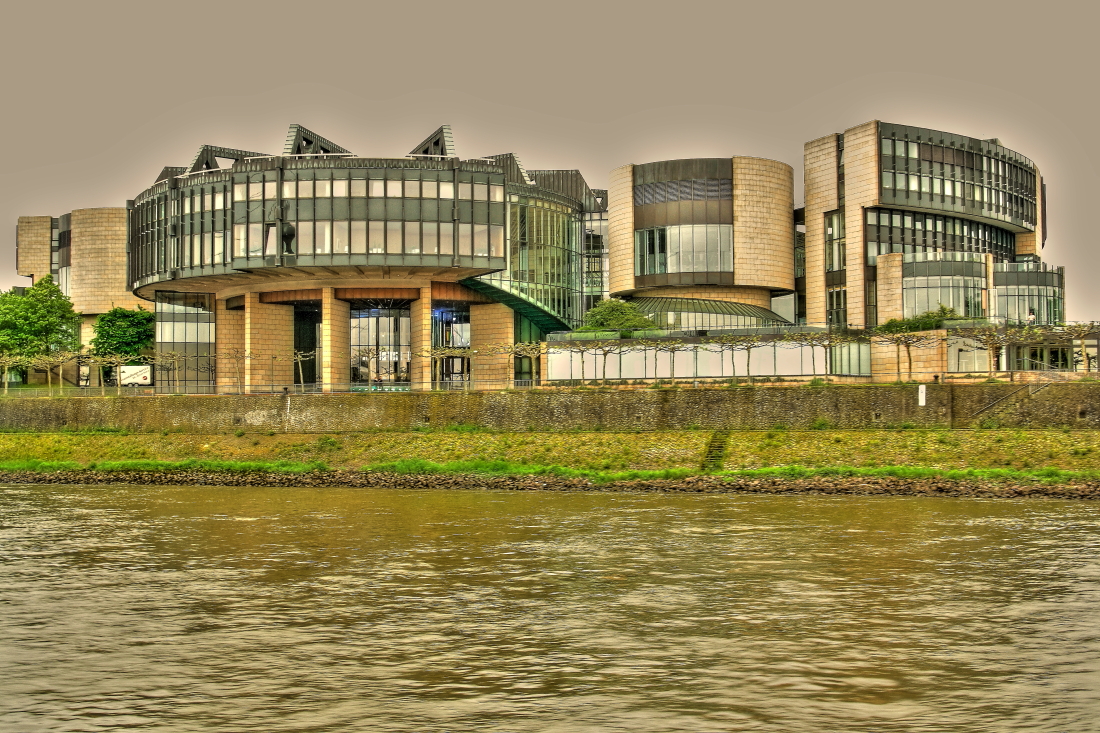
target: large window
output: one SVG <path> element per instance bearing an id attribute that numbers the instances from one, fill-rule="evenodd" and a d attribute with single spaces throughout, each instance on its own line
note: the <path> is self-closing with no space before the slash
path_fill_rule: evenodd
<path id="1" fill-rule="evenodd" d="M 843 212 L 836 211 L 825 214 L 825 257 L 826 271 L 838 271 L 846 268 L 846 237 L 845 216 Z"/>
<path id="2" fill-rule="evenodd" d="M 950 252 L 991 253 L 997 263 L 1009 260 L 1015 255 L 1015 235 L 1007 230 L 957 217 L 927 214 L 888 209 L 867 209 L 864 229 L 867 265 L 876 265 L 878 255 L 894 252 L 909 254 L 931 253 L 939 251 Z"/>
<path id="3" fill-rule="evenodd" d="M 635 231 L 635 275 L 645 275 L 688 272 L 733 272 L 733 229 L 731 225 L 713 224 L 658 227 Z"/>
<path id="4" fill-rule="evenodd" d="M 975 317 L 983 317 L 982 296 L 986 278 L 959 276 L 904 277 L 903 284 L 903 314 L 906 319 L 936 310 L 942 305 L 955 310 L 960 316 Z"/>
<path id="5" fill-rule="evenodd" d="M 159 360 L 155 380 L 160 391 L 203 392 L 215 383 L 215 341 L 215 327 L 212 295 L 203 293 L 184 293 L 157 291 L 155 297 L 156 325 L 156 348 L 161 357 L 171 353 L 179 358 Z"/>
<path id="6" fill-rule="evenodd" d="M 351 379 L 353 383 L 375 386 L 389 386 L 395 383 L 408 383 L 410 378 L 411 356 L 411 321 L 410 300 L 379 300 L 375 301 L 356 301 L 351 304 Z"/>

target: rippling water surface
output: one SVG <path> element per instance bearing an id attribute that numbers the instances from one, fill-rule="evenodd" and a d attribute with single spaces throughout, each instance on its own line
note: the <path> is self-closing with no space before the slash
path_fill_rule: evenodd
<path id="1" fill-rule="evenodd" d="M 18 487 L 1 487 L 0 584 L 0 731 L 39 731 L 1097 731 L 1100 723 L 1100 505 L 1090 503 L 882 498 L 694 496 L 188 487 Z"/>

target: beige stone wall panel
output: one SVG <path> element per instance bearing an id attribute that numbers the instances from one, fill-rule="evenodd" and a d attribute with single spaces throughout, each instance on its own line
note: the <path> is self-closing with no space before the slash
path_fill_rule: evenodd
<path id="1" fill-rule="evenodd" d="M 877 301 L 878 324 L 882 324 L 892 319 L 903 319 L 902 274 L 902 263 L 903 255 L 899 253 L 891 253 L 877 256 L 877 265 L 876 295 Z"/>
<path id="2" fill-rule="evenodd" d="M 17 219 L 17 271 L 20 276 L 31 277 L 33 282 L 51 273 L 51 252 L 52 218 L 48 216 L 22 216 Z"/>
<path id="3" fill-rule="evenodd" d="M 227 310 L 225 299 L 216 299 L 215 304 L 215 353 L 220 357 L 237 349 L 245 349 L 245 310 Z M 218 358 L 216 365 L 216 385 L 235 388 L 237 384 L 234 364 L 228 358 Z"/>
<path id="4" fill-rule="evenodd" d="M 324 390 L 328 391 L 333 388 L 341 389 L 350 382 L 350 304 L 335 297 L 334 288 L 324 288 L 322 294 L 321 351 L 321 379 L 325 385 Z"/>
<path id="5" fill-rule="evenodd" d="M 246 362 L 245 385 L 252 389 L 268 385 L 288 385 L 294 382 L 293 348 L 294 344 L 294 309 L 292 305 L 260 303 L 259 293 L 250 293 L 245 298 L 244 323 L 244 349 L 254 357 Z"/>
<path id="6" fill-rule="evenodd" d="M 859 328 L 866 323 L 864 270 L 865 264 L 864 224 L 866 208 L 877 206 L 879 202 L 879 144 L 878 121 L 871 121 L 846 130 L 844 134 L 845 178 L 846 276 L 848 323 Z"/>
<path id="7" fill-rule="evenodd" d="M 477 383 L 478 388 L 508 388 L 513 377 L 514 358 L 508 354 L 492 355 L 487 352 L 491 347 L 500 344 L 510 344 L 514 342 L 514 315 L 512 310 L 502 303 L 473 305 L 470 307 L 471 321 L 472 380 Z"/>
<path id="8" fill-rule="evenodd" d="M 735 283 L 740 286 L 794 290 L 794 278 L 793 167 L 774 160 L 739 156 L 732 159 L 733 179 L 733 238 Z"/>
<path id="9" fill-rule="evenodd" d="M 135 308 L 139 305 L 148 306 L 146 302 L 127 291 L 127 210 L 123 208 L 76 209 L 70 214 L 72 266 L 70 280 L 70 296 L 77 312 L 102 314 L 114 307 Z"/>
<path id="10" fill-rule="evenodd" d="M 824 213 L 838 208 L 837 185 L 837 134 L 831 134 L 804 144 L 804 185 L 806 230 L 805 234 L 806 300 L 806 311 L 807 323 L 811 325 L 824 325 L 826 316 L 824 237 Z"/>
<path id="11" fill-rule="evenodd" d="M 432 345 L 431 338 L 431 308 L 432 286 L 430 282 L 420 290 L 420 298 L 412 302 L 410 308 L 411 334 L 411 372 L 410 377 L 412 389 L 425 389 L 430 388 L 432 378 L 431 371 L 431 359 L 428 354 Z"/>
<path id="12" fill-rule="evenodd" d="M 628 292 L 634 289 L 634 222 L 633 189 L 634 182 L 633 165 L 625 165 L 611 172 L 608 194 L 609 282 L 609 291 L 613 294 Z"/>

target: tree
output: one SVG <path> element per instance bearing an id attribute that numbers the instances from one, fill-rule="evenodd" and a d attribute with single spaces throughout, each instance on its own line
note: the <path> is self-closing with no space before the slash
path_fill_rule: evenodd
<path id="1" fill-rule="evenodd" d="M 933 345 L 938 342 L 937 338 L 924 333 L 907 331 L 894 331 L 887 328 L 891 321 L 873 331 L 872 338 L 884 343 L 894 345 L 896 357 L 898 382 L 901 382 L 900 353 L 901 348 L 905 347 L 907 358 L 907 375 L 910 381 L 912 380 L 912 348 L 923 348 Z"/>
<path id="2" fill-rule="evenodd" d="M 962 329 L 955 332 L 958 336 L 975 341 L 985 349 L 987 353 L 988 376 L 992 378 L 995 367 L 1000 351 L 1006 344 L 1003 332 L 994 325 L 986 325 Z"/>
<path id="3" fill-rule="evenodd" d="M 725 333 L 710 338 L 705 341 L 706 344 L 716 346 L 720 352 L 731 352 L 732 375 L 735 384 L 737 383 L 736 360 L 736 352 L 744 350 L 750 350 L 755 347 L 749 345 L 759 341 L 759 337 L 755 335 L 742 335 L 729 333 Z"/>
<path id="4" fill-rule="evenodd" d="M 796 347 L 806 347 L 810 349 L 812 377 L 817 378 L 816 357 L 816 348 L 826 348 L 826 356 L 833 337 L 829 331 L 808 331 L 806 332 L 789 332 L 783 336 L 783 341 Z M 828 363 L 825 370 L 828 371 Z"/>
<path id="5" fill-rule="evenodd" d="M 116 307 L 97 317 L 94 326 L 95 335 L 91 342 L 92 349 L 98 354 L 138 356 L 155 342 L 155 314 L 140 307 L 135 310 Z"/>
<path id="6" fill-rule="evenodd" d="M 654 342 L 657 351 L 670 354 L 670 375 L 673 386 L 676 384 L 676 372 L 675 368 L 676 360 L 676 354 L 680 351 L 688 350 L 695 345 L 686 343 L 679 339 L 662 339 Z"/>
<path id="7" fill-rule="evenodd" d="M 1081 360 L 1085 367 L 1086 374 L 1091 371 L 1091 359 L 1088 353 L 1086 340 L 1100 333 L 1100 323 L 1091 321 L 1089 322 L 1082 322 L 1064 325 L 1061 329 L 1064 334 L 1068 336 L 1074 341 L 1081 341 L 1081 346 L 1080 350 L 1081 356 Z"/>
<path id="8" fill-rule="evenodd" d="M 255 358 L 252 353 L 240 347 L 231 347 L 215 356 L 219 361 L 223 360 L 229 363 L 233 366 L 235 380 L 238 388 L 238 393 L 243 393 L 243 369 L 246 361 Z"/>
<path id="9" fill-rule="evenodd" d="M 605 387 L 607 383 L 606 371 L 609 357 L 614 354 L 620 354 L 625 350 L 622 341 L 616 339 L 588 342 L 589 350 L 594 354 L 598 354 L 602 356 L 602 367 L 601 382 Z"/>
<path id="10" fill-rule="evenodd" d="M 9 383 L 9 373 L 14 369 L 24 367 L 27 365 L 26 357 L 16 354 L 10 354 L 0 353 L 0 372 L 2 372 L 3 384 L 3 391 L 4 395 L 8 395 Z"/>
<path id="11" fill-rule="evenodd" d="M 153 364 L 158 371 L 165 372 L 170 375 L 169 384 L 178 387 L 179 383 L 178 373 L 180 369 L 180 365 L 185 363 L 188 357 L 185 353 L 177 351 L 158 351 L 153 358 Z"/>
<path id="12" fill-rule="evenodd" d="M 21 295 L 12 290 L 0 294 L 0 353 L 31 356 L 79 349 L 81 316 L 73 310 L 71 300 L 62 293 L 50 276 L 44 276 Z"/>
<path id="13" fill-rule="evenodd" d="M 299 384 L 303 385 L 303 390 L 305 385 L 304 376 L 304 362 L 314 359 L 317 353 L 316 350 L 294 350 L 292 356 L 294 362 L 298 373 L 299 380 Z"/>
<path id="14" fill-rule="evenodd" d="M 607 330 L 627 331 L 656 328 L 654 322 L 647 316 L 639 310 L 635 304 L 614 298 L 610 298 L 601 301 L 594 306 L 584 315 L 582 331 Z"/>

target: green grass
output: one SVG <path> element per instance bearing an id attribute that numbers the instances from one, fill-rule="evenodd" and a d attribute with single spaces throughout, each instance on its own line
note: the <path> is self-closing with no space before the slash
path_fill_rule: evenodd
<path id="1" fill-rule="evenodd" d="M 896 478 L 917 480 L 924 479 L 942 479 L 959 481 L 974 480 L 1002 482 L 1039 481 L 1045 483 L 1064 483 L 1075 480 L 1100 480 L 1100 470 L 1068 470 L 1053 468 L 1025 469 L 1003 468 L 944 469 L 914 466 L 854 467 L 845 466 L 823 467 L 783 466 L 754 469 L 745 469 L 723 472 L 719 475 L 730 479 L 748 478 L 811 479 L 815 478 L 838 477 Z"/>
<path id="2" fill-rule="evenodd" d="M 75 461 L 44 461 L 32 459 L 22 460 L 0 461 L 0 471 L 26 471 L 43 472 L 85 470 L 91 470 L 101 472 L 122 472 L 131 471 L 154 472 L 180 471 L 243 472 L 304 473 L 329 470 L 328 466 L 321 462 L 316 461 L 307 463 L 287 461 L 228 461 L 188 459 L 177 461 L 149 460 L 125 460 L 92 462 L 85 465 Z"/>
<path id="3" fill-rule="evenodd" d="M 554 465 L 545 465 L 509 462 L 510 461 L 469 460 L 438 463 L 421 459 L 406 459 L 391 462 L 371 464 L 363 467 L 362 471 L 404 474 L 464 474 L 550 476 L 562 478 L 579 478 L 591 480 L 595 483 L 645 479 L 681 479 L 700 473 L 692 469 L 678 468 L 655 470 L 597 470 L 577 469 Z"/>

